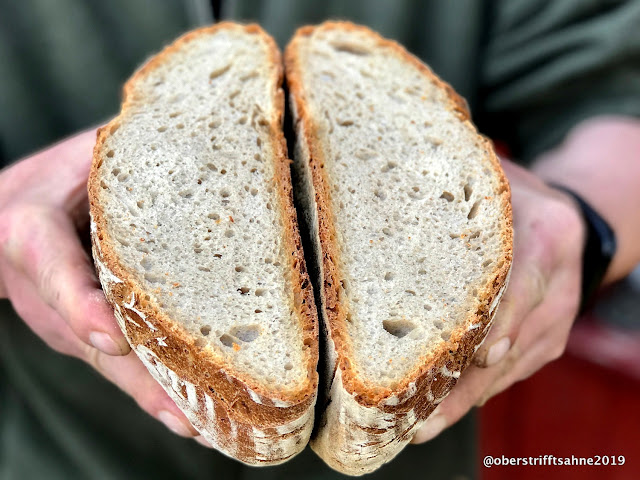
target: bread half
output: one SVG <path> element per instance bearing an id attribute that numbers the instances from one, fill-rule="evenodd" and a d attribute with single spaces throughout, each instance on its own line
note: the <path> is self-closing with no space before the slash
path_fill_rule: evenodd
<path id="1" fill-rule="evenodd" d="M 284 107 L 281 58 L 274 41 L 258 27 L 223 23 L 187 34 L 146 63 L 126 84 L 121 114 L 99 131 L 89 183 L 94 258 L 107 300 L 113 305 L 120 326 L 136 354 L 207 441 L 223 453 L 250 465 L 280 464 L 306 447 L 312 426 L 317 384 L 316 368 L 318 353 L 316 309 L 301 247 L 282 125 Z"/>
<path id="2" fill-rule="evenodd" d="M 285 66 L 297 136 L 295 161 L 301 177 L 309 223 L 320 268 L 321 309 L 326 330 L 328 372 L 318 428 L 311 440 L 311 446 L 332 468 L 351 475 L 369 473 L 392 459 L 411 439 L 417 429 L 453 387 L 487 333 L 501 295 L 506 285 L 512 257 L 512 224 L 509 186 L 489 141 L 478 134 L 469 117 L 465 102 L 418 60 L 396 44 L 363 27 L 338 21 L 299 29 L 285 52 Z"/>

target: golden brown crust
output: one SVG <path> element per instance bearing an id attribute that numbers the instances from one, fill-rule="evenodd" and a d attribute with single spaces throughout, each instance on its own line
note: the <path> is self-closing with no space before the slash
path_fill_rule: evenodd
<path id="1" fill-rule="evenodd" d="M 302 71 L 299 44 L 318 30 L 338 29 L 363 33 L 380 47 L 390 50 L 424 74 L 432 82 L 447 92 L 450 102 L 450 109 L 473 128 L 465 101 L 447 84 L 441 80 L 425 65 L 396 42 L 385 39 L 370 29 L 347 22 L 326 22 L 316 27 L 306 26 L 299 29 L 285 50 L 285 67 L 288 86 L 299 125 L 297 130 L 305 138 L 297 138 L 297 142 L 305 142 L 309 153 L 309 165 L 317 203 L 318 231 L 321 247 L 323 307 L 326 313 L 328 333 L 335 345 L 336 361 L 335 368 L 341 370 L 338 375 L 346 392 L 361 406 L 377 408 L 381 413 L 398 415 L 399 419 L 409 412 L 415 416 L 415 423 L 425 419 L 437 406 L 433 400 L 441 398 L 455 385 L 457 378 L 442 372 L 459 372 L 468 366 L 475 351 L 486 335 L 493 313 L 492 304 L 505 286 L 512 258 L 512 219 L 509 184 L 489 141 L 480 135 L 492 167 L 498 175 L 500 185 L 496 194 L 501 196 L 504 221 L 501 234 L 505 255 L 492 274 L 493 280 L 478 296 L 482 301 L 477 311 L 472 313 L 466 323 L 452 332 L 449 340 L 422 358 L 416 369 L 409 374 L 393 389 L 372 385 L 357 376 L 352 366 L 353 355 L 345 322 L 346 309 L 340 302 L 341 261 L 337 244 L 328 181 L 323 165 L 325 160 L 318 136 L 318 128 L 307 106 L 306 92 L 302 80 Z M 357 474 L 366 473 L 353 465 L 341 464 L 333 453 L 338 446 L 319 445 L 320 455 L 334 467 L 346 473 Z M 334 419 L 333 431 L 326 436 L 339 443 L 338 437 L 349 437 L 348 427 Z M 413 434 L 410 429 L 398 435 Z M 478 325 L 471 329 L 466 328 L 473 324 Z"/>
<path id="2" fill-rule="evenodd" d="M 242 26 L 228 21 L 193 31 L 181 37 L 150 60 L 126 83 L 121 114 L 99 130 L 88 185 L 91 212 L 94 224 L 92 236 L 95 259 L 99 269 L 104 268 L 115 278 L 123 280 L 105 287 L 105 294 L 117 312 L 126 309 L 126 315 L 132 320 L 119 322 L 132 347 L 143 346 L 161 359 L 163 366 L 178 374 L 181 379 L 196 386 L 198 406 L 204 401 L 204 395 L 208 395 L 214 402 L 216 423 L 221 445 L 236 443 L 231 451 L 237 459 L 250 463 L 268 463 L 281 461 L 296 453 L 305 445 L 297 446 L 295 451 L 274 451 L 272 457 L 263 459 L 264 453 L 258 455 L 252 441 L 254 427 L 267 437 L 282 440 L 287 436 L 278 433 L 276 429 L 308 414 L 311 420 L 318 380 L 316 366 L 318 357 L 317 318 L 312 289 L 306 269 L 292 196 L 290 172 L 282 126 L 284 111 L 284 96 L 281 88 L 283 75 L 281 57 L 275 42 L 257 25 Z M 100 174 L 105 140 L 119 128 L 120 122 L 125 121 L 128 109 L 134 100 L 135 85 L 146 75 L 165 62 L 167 57 L 178 51 L 187 43 L 204 34 L 210 34 L 223 29 L 243 29 L 246 33 L 259 35 L 268 48 L 276 89 L 273 93 L 276 107 L 269 125 L 274 156 L 275 176 L 282 218 L 285 224 L 284 243 L 291 255 L 293 302 L 302 326 L 307 374 L 306 382 L 296 390 L 277 391 L 257 382 L 233 366 L 218 359 L 207 350 L 197 346 L 193 338 L 161 310 L 145 292 L 115 254 L 100 201 Z M 162 338 L 165 346 L 160 346 L 157 338 Z M 232 433 L 229 424 L 235 425 Z"/>

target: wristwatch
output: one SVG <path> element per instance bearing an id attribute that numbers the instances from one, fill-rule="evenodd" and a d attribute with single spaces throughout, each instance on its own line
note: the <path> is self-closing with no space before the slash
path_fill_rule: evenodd
<path id="1" fill-rule="evenodd" d="M 579 206 L 586 225 L 586 240 L 583 254 L 580 314 L 584 311 L 602 282 L 608 267 L 617 249 L 615 233 L 608 223 L 579 195 L 569 188 L 556 184 L 550 184 L 550 186 L 571 196 Z"/>

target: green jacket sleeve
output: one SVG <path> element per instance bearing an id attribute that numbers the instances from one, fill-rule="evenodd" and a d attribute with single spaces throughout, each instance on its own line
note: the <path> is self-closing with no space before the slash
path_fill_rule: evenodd
<path id="1" fill-rule="evenodd" d="M 515 156 L 528 161 L 560 142 L 572 127 L 589 117 L 609 114 L 640 116 L 640 2 L 564 0 L 560 1 L 501 0 L 493 3 L 487 15 L 488 25 L 484 59 L 481 68 L 481 89 L 478 116 L 482 129 L 492 137 L 506 142 Z"/>

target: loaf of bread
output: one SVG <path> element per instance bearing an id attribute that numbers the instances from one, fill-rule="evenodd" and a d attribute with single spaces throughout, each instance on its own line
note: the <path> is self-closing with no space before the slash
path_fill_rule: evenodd
<path id="1" fill-rule="evenodd" d="M 327 371 L 319 398 L 319 421 L 311 440 L 311 446 L 332 468 L 354 476 L 370 472 L 392 459 L 411 439 L 418 428 L 453 387 L 487 333 L 508 278 L 512 257 L 512 224 L 509 186 L 489 141 L 478 134 L 469 117 L 465 102 L 416 58 L 392 41 L 385 40 L 369 29 L 342 22 L 330 22 L 317 27 L 300 28 L 285 52 L 285 67 L 296 131 L 295 165 L 301 179 L 300 192 L 319 265 L 320 304 L 326 336 Z"/>
<path id="2" fill-rule="evenodd" d="M 312 428 L 317 385 L 318 342 L 316 310 L 300 241 L 282 125 L 284 109 L 281 56 L 273 40 L 256 25 L 222 24 L 188 33 L 149 61 L 126 83 L 121 114 L 99 131 L 89 183 L 94 258 L 105 295 L 114 308 L 120 326 L 136 354 L 206 440 L 223 453 L 254 466 L 281 463 L 305 448 Z"/>

